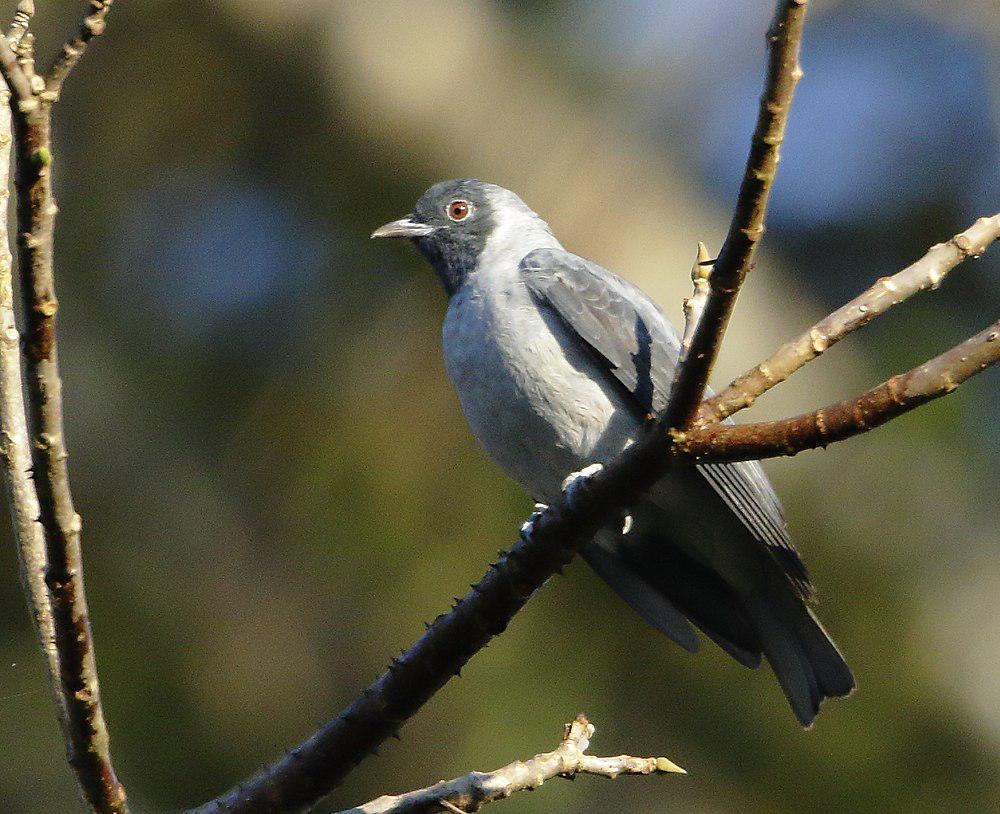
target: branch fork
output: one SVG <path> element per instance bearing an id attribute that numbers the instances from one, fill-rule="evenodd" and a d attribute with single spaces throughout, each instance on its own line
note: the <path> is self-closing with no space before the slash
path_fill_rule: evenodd
<path id="1" fill-rule="evenodd" d="M 85 801 L 92 811 L 102 814 L 127 814 L 126 795 L 114 772 L 100 695 L 93 641 L 83 583 L 81 520 L 72 502 L 63 425 L 63 409 L 57 351 L 53 243 L 57 208 L 52 185 L 51 111 L 63 83 L 77 63 L 87 43 L 101 32 L 112 0 L 91 0 L 77 36 L 69 42 L 44 76 L 35 73 L 35 42 L 30 28 L 35 3 L 22 0 L 7 35 L 0 37 L 0 69 L 10 93 L 9 120 L 14 134 L 18 227 L 18 262 L 24 306 L 24 356 L 27 408 L 21 390 L 21 362 L 15 344 L 5 342 L 0 352 L 0 424 L 11 451 L 2 462 L 15 522 L 22 573 L 37 635 L 45 655 L 70 763 Z M 17 334 L 7 280 L 0 280 L 0 307 L 5 338 Z"/>
<path id="2" fill-rule="evenodd" d="M 599 757 L 586 754 L 595 729 L 582 713 L 566 725 L 561 743 L 552 751 L 538 754 L 525 761 L 518 760 L 492 772 L 472 772 L 449 781 L 442 781 L 430 787 L 394 796 L 387 795 L 338 814 L 414 814 L 442 810 L 464 814 L 478 811 L 486 804 L 507 798 L 520 791 L 532 791 L 542 786 L 545 781 L 554 778 L 574 779 L 577 775 L 586 774 L 615 779 L 622 775 L 685 774 L 685 770 L 665 757 L 635 757 L 626 755 Z"/>

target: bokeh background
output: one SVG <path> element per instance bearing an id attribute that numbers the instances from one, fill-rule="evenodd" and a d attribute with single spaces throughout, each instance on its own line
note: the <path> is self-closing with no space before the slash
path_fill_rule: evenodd
<path id="1" fill-rule="evenodd" d="M 474 446 L 441 365 L 438 331 L 446 303 L 432 274 L 407 246 L 370 244 L 371 228 L 406 212 L 425 187 L 442 178 L 475 175 L 512 187 L 546 218 L 567 246 L 637 281 L 677 320 L 697 239 L 718 250 L 741 172 L 761 83 L 771 2 L 361 2 L 234 0 L 116 3 L 108 29 L 68 84 L 56 121 L 60 327 L 72 476 L 84 527 L 87 581 L 114 754 L 137 813 L 176 810 L 214 795 L 303 737 L 352 698 L 512 541 L 531 504 Z M 826 706 L 812 732 L 798 729 L 769 670 L 745 671 L 711 645 L 692 657 L 646 627 L 580 563 L 554 581 L 377 758 L 367 760 L 319 810 L 326 811 L 549 749 L 578 710 L 596 722 L 595 753 L 667 754 L 689 769 L 688 777 L 561 782 L 503 805 L 518 812 L 995 812 L 1000 795 L 1000 546 L 996 486 L 1000 470 L 1000 378 L 995 371 L 885 428 L 826 450 L 767 464 L 821 593 L 821 613 L 859 677 L 855 696 Z M 803 67 L 763 250 L 736 314 L 716 379 L 720 384 L 877 277 L 896 270 L 1000 204 L 1000 20 L 994 0 L 814 2 L 806 30 Z M 958 269 L 942 288 L 883 318 L 762 400 L 754 417 L 785 415 L 851 394 L 943 350 L 997 318 L 1000 251 Z M 79 811 L 17 580 L 14 546 L 0 549 L 0 812 Z M 41 3 L 36 27 L 43 53 L 53 51 L 75 22 L 81 2 Z"/>

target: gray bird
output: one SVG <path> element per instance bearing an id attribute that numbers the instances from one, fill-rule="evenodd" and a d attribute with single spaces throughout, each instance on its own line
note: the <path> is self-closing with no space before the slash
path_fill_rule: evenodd
<path id="1" fill-rule="evenodd" d="M 539 502 L 548 504 L 559 495 L 565 476 L 593 463 L 607 462 L 643 433 L 647 415 L 663 410 L 679 355 L 680 339 L 663 313 L 643 292 L 619 276 L 565 250 L 545 222 L 514 193 L 495 185 L 469 179 L 436 183 L 419 199 L 411 215 L 378 228 L 371 237 L 409 238 L 436 271 L 450 300 L 442 331 L 445 363 L 472 431 L 488 455 Z M 855 679 L 840 653 L 810 609 L 814 592 L 806 569 L 790 540 L 778 498 L 758 462 L 674 467 L 631 511 L 630 528 L 608 527 L 581 551 L 584 559 L 641 617 L 686 649 L 694 653 L 699 645 L 692 623 L 740 663 L 755 669 L 766 656 L 799 722 L 809 727 L 824 698 L 850 694 Z"/>

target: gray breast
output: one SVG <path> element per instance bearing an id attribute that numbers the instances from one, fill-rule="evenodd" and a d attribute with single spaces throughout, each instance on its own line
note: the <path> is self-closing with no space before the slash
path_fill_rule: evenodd
<path id="1" fill-rule="evenodd" d="M 494 268 L 490 274 L 474 274 L 452 298 L 443 329 L 445 364 L 473 433 L 492 459 L 537 499 L 549 502 L 557 495 L 564 476 L 594 461 L 603 461 L 617 454 L 638 429 L 637 422 L 580 345 L 571 341 L 555 314 L 541 309 L 512 266 L 508 269 Z"/>

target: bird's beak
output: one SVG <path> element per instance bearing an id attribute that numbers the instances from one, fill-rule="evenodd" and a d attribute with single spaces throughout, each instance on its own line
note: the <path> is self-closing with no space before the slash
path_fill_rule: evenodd
<path id="1" fill-rule="evenodd" d="M 435 231 L 435 227 L 413 220 L 412 214 L 401 219 L 390 222 L 378 228 L 371 234 L 371 238 L 414 238 L 428 235 Z"/>

